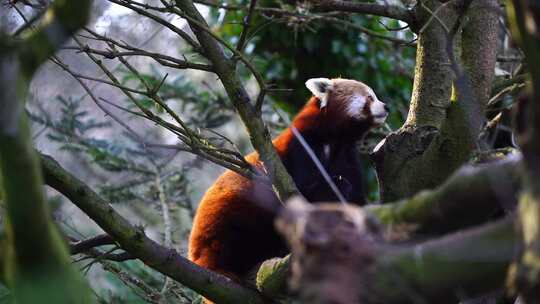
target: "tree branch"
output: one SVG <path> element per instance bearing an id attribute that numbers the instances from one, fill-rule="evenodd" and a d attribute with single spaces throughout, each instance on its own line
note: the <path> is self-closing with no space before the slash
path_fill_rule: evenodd
<path id="1" fill-rule="evenodd" d="M 272 143 L 270 134 L 261 117 L 252 104 L 250 99 L 238 75 L 235 70 L 233 62 L 225 56 L 222 48 L 209 29 L 205 20 L 196 8 L 191 0 L 176 0 L 176 4 L 183 12 L 190 26 L 197 37 L 201 45 L 205 50 L 205 54 L 212 64 L 234 106 L 238 112 L 249 133 L 252 145 L 259 154 L 262 162 L 275 188 L 278 198 L 282 201 L 299 192 L 294 183 L 280 159 Z"/>
<path id="2" fill-rule="evenodd" d="M 105 245 L 112 245 L 116 244 L 113 238 L 106 234 L 102 234 L 95 237 L 90 238 L 90 239 L 78 241 L 70 245 L 70 251 L 72 255 L 75 254 L 81 253 L 93 248 Z"/>
<path id="3" fill-rule="evenodd" d="M 540 67 L 538 63 L 540 59 L 540 8 L 537 1 L 520 0 L 508 1 L 507 9 L 508 17 L 511 27 L 513 38 L 523 49 L 531 81 L 527 86 L 527 95 L 521 96 L 518 102 L 515 118 L 515 134 L 524 156 L 524 190 L 521 196 L 519 208 L 520 225 L 518 230 L 522 239 L 522 249 L 518 260 L 510 272 L 509 281 L 514 292 L 519 292 L 523 297 L 524 303 L 537 303 L 540 296 L 540 166 L 540 107 Z"/>
<path id="4" fill-rule="evenodd" d="M 356 207 L 339 205 L 311 205 L 297 201 L 288 203 L 286 211 L 280 216 L 277 226 L 290 242 L 292 249 L 292 273 L 291 284 L 294 290 L 298 290 L 302 300 L 307 303 L 432 303 L 455 303 L 465 295 L 470 297 L 500 287 L 504 282 L 507 268 L 514 254 L 515 239 L 512 219 L 508 218 L 477 228 L 461 232 L 438 239 L 413 245 L 397 246 L 388 244 L 380 240 L 377 230 L 370 221 L 369 216 Z"/>
<path id="5" fill-rule="evenodd" d="M 227 278 L 198 266 L 183 257 L 174 250 L 160 245 L 147 237 L 142 229 L 133 227 L 128 221 L 116 212 L 113 208 L 88 186 L 66 171 L 51 157 L 42 155 L 41 160 L 46 184 L 63 194 L 92 219 L 126 251 L 138 258 L 150 267 L 168 276 L 212 300 L 225 303 L 263 303 L 264 301 L 261 295 L 255 291 L 242 286 Z"/>
<path id="6" fill-rule="evenodd" d="M 415 231 L 425 233 L 444 233 L 483 223 L 498 215 L 514 210 L 516 205 L 518 192 L 521 187 L 521 156 L 516 156 L 493 163 L 476 166 L 465 166 L 452 175 L 441 185 L 436 189 L 423 191 L 411 197 L 394 202 L 380 205 L 369 205 L 363 208 L 372 214 L 383 224 L 388 226 L 404 224 L 410 224 L 415 226 Z"/>
<path id="7" fill-rule="evenodd" d="M 417 7 L 417 15 L 422 24 L 417 45 L 417 58 L 412 98 L 406 122 L 400 129 L 388 135 L 373 154 L 378 174 L 383 200 L 388 202 L 411 196 L 422 190 L 436 187 L 446 180 L 452 173 L 471 158 L 473 152 L 478 146 L 478 139 L 484 119 L 485 106 L 488 102 L 490 85 L 494 70 L 498 15 L 497 13 L 498 3 L 493 0 L 484 0 L 472 2 L 474 9 L 464 10 L 467 1 L 450 1 L 443 4 L 436 0 L 424 2 Z M 462 62 L 453 53 L 460 50 Z M 462 20 L 467 20 L 461 33 Z M 452 88 L 453 80 L 456 85 Z"/>
<path id="8" fill-rule="evenodd" d="M 409 24 L 414 23 L 415 19 L 413 12 L 403 7 L 395 5 L 360 2 L 336 0 L 310 0 L 314 5 L 314 9 L 321 11 L 338 11 L 352 13 L 368 14 L 372 15 L 381 16 L 403 21 Z"/>
<path id="9" fill-rule="evenodd" d="M 168 21 L 156 15 L 150 13 L 146 10 L 142 8 L 136 6 L 136 4 L 140 4 L 140 3 L 123 0 L 107 0 L 110 2 L 130 9 L 142 16 L 146 17 L 167 28 L 178 35 L 192 47 L 194 51 L 200 53 L 204 53 L 200 45 L 187 33 L 181 29 L 177 27 Z"/>
<path id="10" fill-rule="evenodd" d="M 504 213 L 512 213 L 516 205 L 518 192 L 521 188 L 521 157 L 517 156 L 505 160 L 477 167 L 467 166 L 459 170 L 437 189 L 429 191 L 424 191 L 412 197 L 395 202 L 381 205 L 369 205 L 362 208 L 363 212 L 372 216 L 382 225 L 388 239 L 398 239 L 402 240 L 410 238 L 410 233 L 442 234 L 484 223 Z M 260 266 L 256 279 L 257 287 L 264 293 L 274 296 L 286 293 L 287 281 L 290 275 L 290 261 L 289 257 L 281 259 L 272 259 L 265 262 Z M 444 275 L 437 276 L 429 272 L 426 282 L 434 278 L 443 279 Z M 337 256 L 333 256 L 327 260 L 335 260 Z M 479 246 L 480 250 L 490 250 Z M 444 247 L 440 246 L 441 254 Z M 411 283 L 404 279 L 405 284 Z M 393 271 L 383 271 L 387 274 Z M 403 237 L 396 234 L 406 235 Z"/>

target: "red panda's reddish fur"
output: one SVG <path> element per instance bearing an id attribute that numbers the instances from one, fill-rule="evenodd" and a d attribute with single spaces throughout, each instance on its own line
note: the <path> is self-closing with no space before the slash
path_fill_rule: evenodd
<path id="1" fill-rule="evenodd" d="M 195 216 L 189 243 L 189 259 L 203 267 L 236 279 L 258 262 L 251 264 L 240 255 L 235 255 L 239 262 L 232 262 L 224 241 L 230 238 L 226 235 L 231 231 L 227 228 L 236 224 L 251 228 L 262 227 L 270 231 L 259 231 L 257 240 L 251 241 L 272 243 L 276 249 L 265 252 L 259 252 L 261 256 L 253 259 L 259 261 L 267 257 L 275 257 L 286 253 L 286 248 L 280 237 L 273 231 L 273 224 L 274 214 L 269 210 L 260 207 L 261 205 L 280 204 L 272 189 L 268 185 L 258 184 L 230 170 L 226 170 L 207 191 L 201 201 Z M 313 97 L 296 118 L 294 124 L 297 129 L 302 130 L 312 123 L 310 118 L 318 115 L 319 111 L 317 98 Z M 290 128 L 288 128 L 272 141 L 281 158 L 287 154 L 287 148 L 294 136 Z M 244 157 L 248 162 L 258 168 L 262 168 L 258 153 L 254 152 Z M 246 241 L 230 245 L 240 249 L 250 242 Z M 276 235 L 269 240 L 265 238 L 267 234 Z M 250 247 L 257 248 L 257 243 L 251 243 Z M 240 266 L 234 267 L 238 264 L 246 264 L 246 268 Z M 254 201 L 258 196 L 259 202 Z M 261 203 L 260 200 L 267 200 Z"/>
<path id="2" fill-rule="evenodd" d="M 280 204 L 270 186 L 247 179 L 229 170 L 222 174 L 206 192 L 197 210 L 189 242 L 189 258 L 198 265 L 238 280 L 256 265 L 269 258 L 287 254 L 288 248 L 279 235 L 275 232 L 273 224 L 275 213 L 260 206 L 275 206 Z M 329 97 L 329 104 L 321 109 L 321 101 L 316 97 L 312 97 L 292 122 L 292 126 L 296 127 L 319 157 L 340 188 L 348 200 L 361 205 L 365 203 L 361 183 L 361 166 L 357 158 L 356 141 L 374 125 L 372 118 L 368 115 L 361 121 L 355 120 L 345 114 L 350 93 L 347 88 L 334 91 Z M 309 201 L 337 200 L 304 150 L 299 144 L 289 127 L 273 140 L 273 144 L 300 191 Z M 246 156 L 246 160 L 252 165 L 262 168 L 258 154 L 254 152 Z M 329 156 L 326 150 L 330 144 L 332 152 Z"/>

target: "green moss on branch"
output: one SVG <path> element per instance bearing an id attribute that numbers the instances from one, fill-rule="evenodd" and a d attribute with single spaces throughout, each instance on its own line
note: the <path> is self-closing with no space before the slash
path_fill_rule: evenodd
<path id="1" fill-rule="evenodd" d="M 398 227 L 403 224 L 414 226 L 417 232 L 434 234 L 446 233 L 479 224 L 491 220 L 493 215 L 515 207 L 517 199 L 517 194 L 521 188 L 521 158 L 517 156 L 506 160 L 475 167 L 469 166 L 460 170 L 453 175 L 443 184 L 435 190 L 421 192 L 413 197 L 382 205 L 371 205 L 363 207 L 363 210 L 369 212 L 382 224 L 388 227 Z M 269 294 L 276 295 L 285 293 L 286 280 L 290 265 L 290 259 L 271 259 L 262 265 L 257 276 L 257 286 Z M 403 263 L 400 267 L 410 272 L 408 264 L 412 258 L 412 253 L 406 251 L 411 249 L 404 249 L 396 255 L 392 255 L 392 264 L 399 259 L 403 259 Z M 444 282 L 444 274 L 428 273 L 423 284 L 427 285 L 432 278 Z M 425 268 L 430 270 L 436 271 L 437 254 L 433 258 L 427 255 L 433 268 Z M 418 280 L 422 277 L 418 271 L 417 277 L 410 280 Z M 464 266 L 456 271 L 462 271 L 470 266 Z M 499 276 L 496 282 L 500 282 L 500 270 L 497 269 Z M 407 284 L 414 282 L 405 280 Z M 424 248 L 420 245 L 414 248 Z M 484 248 L 486 254 L 490 251 Z M 510 229 L 504 233 L 511 233 Z M 452 282 L 450 277 L 447 282 Z M 505 250 L 503 245 L 498 244 Z"/>
<path id="2" fill-rule="evenodd" d="M 439 239 L 401 248 L 385 249 L 383 254 L 378 254 L 374 282 L 383 303 L 401 303 L 407 297 L 411 303 L 417 297 L 428 302 L 447 303 L 456 303 L 463 296 L 472 297 L 503 287 L 508 267 L 513 258 L 517 243 L 516 237 L 513 232 L 513 221 L 510 217 L 495 223 L 444 237 Z"/>
<path id="3" fill-rule="evenodd" d="M 394 245 L 383 242 L 367 216 L 357 207 L 338 205 L 322 205 L 303 207 L 289 204 L 278 220 L 278 227 L 288 240 L 292 248 L 292 270 L 291 283 L 304 303 L 326 303 L 330 302 L 338 304 L 359 303 L 453 303 L 463 300 L 463 296 L 473 297 L 502 287 L 508 267 L 513 258 L 517 239 L 513 231 L 513 218 L 506 218 L 490 224 L 448 235 L 441 238 L 415 244 Z"/>

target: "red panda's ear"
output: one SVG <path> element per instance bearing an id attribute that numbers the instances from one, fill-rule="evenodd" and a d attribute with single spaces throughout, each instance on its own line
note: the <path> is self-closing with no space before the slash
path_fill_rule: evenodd
<path id="1" fill-rule="evenodd" d="M 313 78 L 306 81 L 306 87 L 311 91 L 313 95 L 320 99 L 321 103 L 320 104 L 320 108 L 324 108 L 328 102 L 328 91 L 332 90 L 333 84 L 332 80 L 325 78 Z"/>

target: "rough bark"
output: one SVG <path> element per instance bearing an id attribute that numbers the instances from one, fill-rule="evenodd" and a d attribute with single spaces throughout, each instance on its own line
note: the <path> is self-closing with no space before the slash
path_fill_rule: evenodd
<path id="1" fill-rule="evenodd" d="M 382 230 L 387 232 L 385 238 L 403 240 L 408 238 L 411 234 L 422 233 L 436 234 L 453 232 L 468 227 L 485 223 L 496 216 L 501 217 L 503 212 L 512 214 L 517 204 L 518 193 L 521 188 L 521 157 L 518 156 L 495 163 L 475 167 L 467 166 L 458 171 L 436 190 L 424 191 L 410 198 L 382 205 L 369 205 L 362 208 L 382 225 Z M 290 257 L 282 259 L 274 259 L 266 261 L 260 268 L 257 277 L 257 287 L 271 296 L 286 294 L 286 281 L 289 277 L 290 265 Z M 445 274 L 430 273 L 424 280 L 437 280 L 442 281 Z"/>
<path id="2" fill-rule="evenodd" d="M 381 189 L 381 195 L 384 202 L 394 201 L 414 194 L 421 190 L 436 187 L 472 156 L 472 151 L 476 148 L 477 136 L 483 121 L 483 112 L 488 97 L 487 93 L 490 88 L 494 70 L 497 26 L 491 26 L 499 20 L 496 12 L 497 0 L 477 0 L 471 7 L 466 18 L 458 18 L 462 13 L 464 1 L 454 1 L 443 3 L 436 1 L 427 1 L 416 8 L 417 28 L 419 37 L 418 42 L 413 92 L 407 120 L 399 130 L 389 135 L 373 154 Z M 460 96 L 459 90 L 452 103 L 452 83 L 455 73 L 451 64 L 453 54 L 449 54 L 446 48 L 449 43 L 455 43 L 457 54 L 461 54 L 461 63 L 469 73 L 467 85 L 473 88 L 471 96 Z M 459 31 L 451 38 L 452 30 L 458 21 L 463 34 Z"/>
<path id="3" fill-rule="evenodd" d="M 86 23 L 89 14 L 90 4 L 89 0 L 75 2 L 59 0 L 54 2 L 48 13 L 51 17 L 48 23 L 42 28 L 38 29 L 29 37 L 20 41 L 10 41 L 8 37 L 0 37 L 0 108 L 0 171 L 6 216 L 4 222 L 6 237 L 4 257 L 6 281 L 11 288 L 14 300 L 18 303 L 38 303 L 44 298 L 53 303 L 92 303 L 91 294 L 81 275 L 72 265 L 65 243 L 54 226 L 42 186 L 42 178 L 39 163 L 32 146 L 31 135 L 24 108 L 29 82 L 37 68 L 65 42 L 75 31 Z"/>
<path id="4" fill-rule="evenodd" d="M 454 303 L 499 287 L 503 284 L 507 268 L 513 256 L 515 240 L 511 219 L 507 218 L 491 224 L 434 240 L 413 245 L 399 246 L 391 246 L 381 240 L 366 214 L 356 207 L 337 205 L 319 205 L 315 207 L 306 203 L 290 202 L 287 209 L 278 221 L 278 227 L 291 243 L 292 251 L 292 287 L 297 290 L 302 301 L 309 303 Z"/>
<path id="5" fill-rule="evenodd" d="M 374 215 L 385 226 L 401 225 L 414 225 L 414 232 L 436 234 L 445 233 L 483 223 L 503 214 L 514 212 L 517 202 L 518 192 L 521 188 L 521 156 L 516 156 L 508 159 L 480 166 L 465 166 L 452 175 L 447 181 L 434 190 L 424 190 L 409 198 L 382 205 L 369 205 L 363 208 Z"/>

